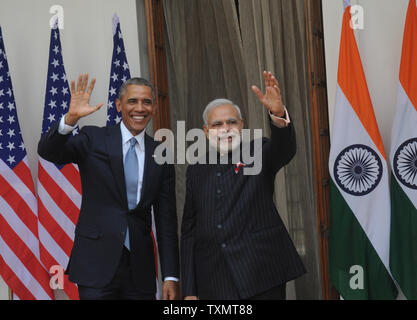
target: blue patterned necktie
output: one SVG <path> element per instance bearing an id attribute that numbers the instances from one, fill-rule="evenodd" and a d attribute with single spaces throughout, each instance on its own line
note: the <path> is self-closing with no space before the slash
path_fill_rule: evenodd
<path id="1" fill-rule="evenodd" d="M 127 197 L 129 210 L 131 210 L 135 208 L 137 204 L 138 178 L 139 172 L 138 164 L 138 160 L 135 148 L 137 141 L 135 138 L 131 138 L 130 142 L 130 146 L 125 158 L 124 167 Z M 129 230 L 127 227 L 126 234 L 125 242 L 124 244 L 126 248 L 130 250 L 129 235 Z"/>

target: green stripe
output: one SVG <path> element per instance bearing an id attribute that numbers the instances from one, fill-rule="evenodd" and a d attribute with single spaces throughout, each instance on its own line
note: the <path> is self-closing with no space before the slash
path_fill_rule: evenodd
<path id="1" fill-rule="evenodd" d="M 352 211 L 335 185 L 333 181 L 331 183 L 331 212 L 330 223 L 329 256 L 330 276 L 333 284 L 337 290 L 345 300 L 363 300 L 386 299 L 395 299 L 397 296 L 397 290 L 395 285 L 384 265 L 378 255 Z M 351 270 L 352 266 L 360 266 L 362 269 L 363 288 L 352 288 L 351 284 L 360 283 L 360 275 L 357 271 Z"/>
<path id="2" fill-rule="evenodd" d="M 417 299 L 417 210 L 399 184 L 393 175 L 391 178 L 391 205 L 392 209 L 391 224 L 390 264 L 390 267 L 393 275 L 407 299 Z"/>

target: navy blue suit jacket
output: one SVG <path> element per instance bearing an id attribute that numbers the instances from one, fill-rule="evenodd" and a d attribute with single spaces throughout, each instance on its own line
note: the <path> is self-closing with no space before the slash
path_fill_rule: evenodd
<path id="1" fill-rule="evenodd" d="M 129 226 L 132 269 L 135 283 L 139 291 L 145 294 L 156 292 L 154 248 L 151 233 L 151 209 L 153 205 L 162 274 L 163 278 L 168 276 L 179 277 L 178 237 L 175 192 L 175 170 L 173 165 L 158 165 L 152 156 L 158 143 L 145 134 L 145 165 L 140 202 L 134 210 L 128 209 L 124 171 L 121 134 L 120 125 L 102 128 L 90 126 L 84 127 L 77 136 L 58 134 L 58 122 L 41 139 L 38 146 L 38 154 L 46 160 L 59 164 L 76 163 L 79 167 L 82 185 L 82 203 L 78 222 L 76 226 L 74 244 L 66 271 L 70 280 L 84 286 L 99 288 L 109 284 L 117 269 L 121 256 L 127 226 Z"/>

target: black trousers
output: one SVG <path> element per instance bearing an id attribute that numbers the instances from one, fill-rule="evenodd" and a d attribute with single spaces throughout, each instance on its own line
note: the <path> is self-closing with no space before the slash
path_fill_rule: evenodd
<path id="1" fill-rule="evenodd" d="M 249 298 L 248 300 L 286 300 L 286 282 L 285 284 L 275 287 L 267 291 Z"/>
<path id="2" fill-rule="evenodd" d="M 139 292 L 134 284 L 130 260 L 130 252 L 124 247 L 121 259 L 115 275 L 109 284 L 102 288 L 94 288 L 78 285 L 80 300 L 155 300 L 155 295 L 145 295 Z"/>

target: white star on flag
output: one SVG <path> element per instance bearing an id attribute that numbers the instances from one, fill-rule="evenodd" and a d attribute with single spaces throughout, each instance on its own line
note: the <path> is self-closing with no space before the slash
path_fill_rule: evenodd
<path id="1" fill-rule="evenodd" d="M 49 91 L 53 96 L 57 94 L 58 92 L 57 93 L 57 88 L 52 87 L 50 91 Z"/>
<path id="2" fill-rule="evenodd" d="M 53 76 L 52 74 L 51 78 L 54 82 L 58 80 L 59 80 L 58 74 L 53 73 Z"/>
<path id="3" fill-rule="evenodd" d="M 56 101 L 51 100 L 49 104 L 48 104 L 50 107 L 52 109 L 56 107 Z"/>
<path id="4" fill-rule="evenodd" d="M 11 124 L 15 122 L 14 117 L 15 116 L 9 116 L 9 117 L 7 121 Z"/>
<path id="5" fill-rule="evenodd" d="M 112 78 L 114 82 L 118 80 L 118 77 L 116 73 L 114 73 L 112 77 L 110 78 Z"/>
<path id="6" fill-rule="evenodd" d="M 10 149 L 8 150 L 11 151 L 14 149 L 15 149 L 14 144 L 14 143 L 9 142 L 8 146 L 6 148 Z"/>
<path id="7" fill-rule="evenodd" d="M 59 66 L 59 61 L 55 59 L 54 60 L 52 63 L 52 66 L 53 64 L 55 68 Z"/>
<path id="8" fill-rule="evenodd" d="M 11 139 L 14 135 L 15 136 L 14 130 L 10 129 L 9 130 L 7 134 L 7 136 L 8 134 Z"/>
<path id="9" fill-rule="evenodd" d="M 55 122 L 55 115 L 51 114 L 50 114 L 48 118 L 48 119 L 51 123 L 54 122 Z"/>
<path id="10" fill-rule="evenodd" d="M 15 162 L 15 157 L 13 156 L 9 156 L 8 160 L 7 160 L 10 164 L 10 165 Z"/>

